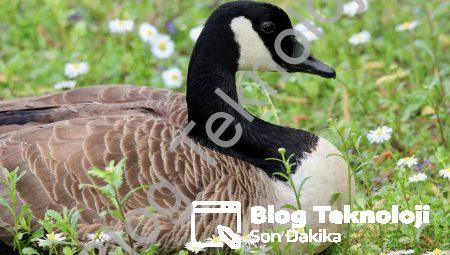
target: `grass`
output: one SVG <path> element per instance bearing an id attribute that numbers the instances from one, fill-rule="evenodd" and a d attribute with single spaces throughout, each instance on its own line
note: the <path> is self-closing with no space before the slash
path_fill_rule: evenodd
<path id="1" fill-rule="evenodd" d="M 356 179 L 357 191 L 353 208 L 363 210 L 389 209 L 391 205 L 398 204 L 404 210 L 416 204 L 429 204 L 431 208 L 431 222 L 418 229 L 404 225 L 352 225 L 344 242 L 331 248 L 327 254 L 376 254 L 393 250 L 412 249 L 418 254 L 428 251 L 450 249 L 449 180 L 440 176 L 438 170 L 450 167 L 449 103 L 450 83 L 449 38 L 450 24 L 448 16 L 450 5 L 447 1 L 433 0 L 393 1 L 372 1 L 367 12 L 352 18 L 343 17 L 334 24 L 320 24 L 325 31 L 323 37 L 312 43 L 312 53 L 337 69 L 337 80 L 327 80 L 297 73 L 284 80 L 277 74 L 260 74 L 278 93 L 270 97 L 253 82 L 248 73 L 239 73 L 238 79 L 247 98 L 260 99 L 267 103 L 263 106 L 245 106 L 254 114 L 272 122 L 312 131 L 332 141 L 344 152 Z M 69 62 L 86 61 L 90 64 L 90 72 L 76 79 L 78 87 L 100 84 L 133 84 L 155 87 L 164 87 L 160 71 L 174 66 L 180 68 L 185 75 L 193 44 L 189 37 L 190 28 L 202 24 L 220 1 L 169 0 L 113 2 L 109 1 L 12 1 L 0 1 L 0 99 L 6 99 L 39 95 L 55 91 L 54 84 L 64 79 L 64 65 Z M 146 21 L 156 25 L 161 32 L 170 34 L 176 45 L 175 55 L 166 60 L 157 60 L 152 54 L 149 46 L 141 41 L 136 31 L 123 35 L 114 35 L 108 32 L 108 21 L 115 18 L 133 19 L 138 24 Z M 43 220 L 41 232 L 31 233 L 27 221 L 26 207 L 21 215 L 17 215 L 16 243 L 21 245 L 25 254 L 39 252 L 29 243 L 54 228 L 57 221 L 70 232 L 70 217 L 77 217 L 76 212 L 64 212 L 60 219 L 52 212 Z M 380 145 L 370 144 L 366 137 L 368 131 L 384 124 L 393 128 L 393 139 Z M 290 7 L 304 17 L 313 19 L 305 7 L 305 1 L 283 0 L 276 3 L 282 7 Z M 355 46 L 348 43 L 348 37 L 362 30 L 370 31 L 372 38 L 367 44 Z M 396 169 L 397 160 L 414 154 L 419 160 L 419 164 L 411 168 Z M 412 31 L 396 32 L 394 26 L 413 20 L 419 21 L 418 27 Z M 75 254 L 78 240 L 70 237 L 64 249 L 64 254 Z M 427 173 L 428 178 L 425 182 L 408 183 L 408 177 L 419 172 Z M 331 10 L 321 1 L 316 1 L 324 13 Z M 116 212 L 121 215 L 119 203 Z"/>

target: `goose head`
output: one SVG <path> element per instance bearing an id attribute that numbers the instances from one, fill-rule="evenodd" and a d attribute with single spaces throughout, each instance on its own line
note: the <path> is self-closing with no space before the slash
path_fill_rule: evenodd
<path id="1" fill-rule="evenodd" d="M 224 4 L 217 9 L 209 18 L 197 41 L 193 56 L 194 64 L 198 55 L 205 62 L 217 62 L 230 69 L 249 71 L 255 70 L 264 71 L 283 71 L 291 73 L 298 72 L 313 74 L 326 78 L 336 78 L 336 73 L 333 68 L 325 64 L 309 53 L 301 43 L 297 40 L 289 17 L 282 9 L 272 4 L 249 1 L 238 1 Z"/>

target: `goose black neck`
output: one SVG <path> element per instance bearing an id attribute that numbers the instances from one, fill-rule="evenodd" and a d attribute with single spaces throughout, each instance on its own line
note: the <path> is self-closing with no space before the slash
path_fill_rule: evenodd
<path id="1" fill-rule="evenodd" d="M 209 117 L 218 112 L 225 112 L 240 119 L 226 102 L 220 98 L 215 92 L 218 88 L 222 91 L 234 101 L 238 102 L 235 77 L 238 68 L 239 50 L 239 46 L 234 39 L 234 34 L 229 27 L 214 26 L 207 23 L 195 46 L 191 56 L 188 73 L 187 82 L 187 101 L 189 121 L 194 121 L 199 126 L 204 126 Z M 226 24 L 231 21 L 220 21 L 220 23 Z"/>
<path id="2" fill-rule="evenodd" d="M 311 152 L 318 140 L 317 136 L 305 131 L 274 125 L 255 117 L 252 121 L 248 120 L 223 99 L 214 92 L 219 89 L 235 102 L 238 102 L 235 76 L 238 69 L 239 54 L 239 47 L 229 26 L 220 26 L 216 24 L 230 24 L 231 20 L 220 20 L 213 24 L 215 17 L 211 17 L 200 36 L 193 51 L 189 66 L 187 84 L 187 95 L 188 119 L 194 122 L 195 126 L 189 133 L 189 137 L 208 148 L 233 157 L 243 160 L 260 168 L 272 177 L 274 173 L 282 170 L 278 162 L 265 160 L 269 158 L 279 158 L 278 148 L 284 147 L 289 155 L 294 153 L 298 158 L 302 158 L 305 152 Z M 232 118 L 232 123 L 228 125 L 219 140 L 230 141 L 236 134 L 236 125 L 242 126 L 242 134 L 236 143 L 230 147 L 224 147 L 219 145 L 208 136 L 206 130 L 206 125 L 209 119 L 217 113 L 224 113 Z M 225 119 L 217 119 L 213 124 L 211 129 L 215 133 L 222 125 Z"/>

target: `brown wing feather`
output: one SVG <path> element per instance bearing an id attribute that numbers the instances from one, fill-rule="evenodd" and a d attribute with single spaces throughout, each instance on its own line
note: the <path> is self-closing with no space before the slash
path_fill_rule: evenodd
<path id="1" fill-rule="evenodd" d="M 38 124 L 46 124 L 64 120 L 94 116 L 100 116 L 124 114 L 129 115 L 145 116 L 164 119 L 177 126 L 181 126 L 186 120 L 186 113 L 185 96 L 181 94 L 169 90 L 127 85 L 117 86 L 112 85 L 110 86 L 96 86 L 83 88 L 69 91 L 62 93 L 24 99 L 0 102 L 0 137 L 4 134 L 21 128 L 25 125 L 32 126 Z"/>
<path id="2" fill-rule="evenodd" d="M 208 155 L 217 161 L 217 165 L 211 166 L 183 142 L 174 152 L 169 149 L 172 141 L 181 134 L 182 127 L 186 120 L 186 110 L 183 96 L 174 92 L 129 86 L 112 86 L 87 88 L 59 94 L 13 102 L 0 103 L 0 111 L 4 112 L 19 109 L 36 109 L 54 107 L 55 113 L 59 111 L 74 112 L 74 115 L 49 115 L 40 123 L 39 119 L 24 125 L 16 125 L 10 130 L 0 135 L 0 166 L 12 170 L 18 168 L 20 172 L 25 174 L 17 186 L 18 191 L 19 205 L 29 204 L 36 221 L 49 209 L 62 210 L 63 207 L 83 209 L 80 230 L 81 237 L 92 232 L 103 225 L 110 225 L 117 229 L 123 228 L 119 223 L 98 216 L 109 206 L 109 202 L 98 191 L 91 188 L 80 188 L 81 184 L 103 185 L 101 180 L 86 173 L 93 167 L 105 168 L 110 161 L 118 161 L 126 157 L 124 183 L 119 193 L 123 196 L 133 189 L 145 185 L 154 185 L 166 179 L 185 200 L 181 202 L 176 210 L 169 213 L 156 213 L 152 218 L 145 220 L 140 233 L 147 237 L 157 226 L 160 231 L 156 241 L 166 248 L 167 252 L 179 249 L 188 241 L 190 230 L 189 222 L 178 223 L 179 219 L 189 213 L 190 202 L 194 200 L 241 200 L 244 209 L 250 204 L 259 204 L 260 194 L 266 196 L 274 192 L 258 184 L 268 182 L 268 177 L 261 171 L 245 163 L 204 148 Z M 151 194 L 156 204 L 149 203 L 147 190 L 138 191 L 124 206 L 134 225 L 144 217 L 141 213 L 131 218 L 134 209 L 145 208 L 151 204 L 166 208 L 171 207 L 176 201 L 175 196 L 165 188 L 159 187 Z M 215 218 L 201 217 L 196 221 L 199 231 L 198 238 L 206 238 L 215 233 L 215 226 L 212 222 L 233 225 L 236 218 L 226 214 Z M 10 217 L 5 209 L 0 207 L 0 225 L 12 225 Z M 4 196 L 5 191 L 0 189 L 0 195 Z M 156 218 L 161 224 L 155 225 Z"/>

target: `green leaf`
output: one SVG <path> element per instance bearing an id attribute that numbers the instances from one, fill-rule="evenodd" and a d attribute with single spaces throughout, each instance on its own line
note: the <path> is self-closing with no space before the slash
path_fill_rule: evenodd
<path id="1" fill-rule="evenodd" d="M 70 224 L 72 228 L 72 229 L 76 230 L 78 222 L 79 222 L 80 217 L 80 213 L 78 211 L 74 211 L 71 216 L 70 223 Z"/>
<path id="2" fill-rule="evenodd" d="M 22 253 L 26 255 L 39 255 L 39 254 L 35 249 L 30 247 L 27 247 L 22 249 Z"/>
<path id="3" fill-rule="evenodd" d="M 287 177 L 288 176 L 280 172 L 277 172 L 272 175 L 274 176 L 278 176 L 282 177 L 287 180 L 289 180 L 289 178 Z"/>
<path id="4" fill-rule="evenodd" d="M 434 158 L 437 163 L 444 164 L 448 160 L 449 156 L 448 154 L 450 154 L 445 148 L 441 147 L 439 147 L 434 155 Z"/>
<path id="5" fill-rule="evenodd" d="M 139 187 L 138 187 L 134 189 L 133 189 L 129 192 L 122 198 L 121 203 L 123 204 L 128 200 L 130 199 L 133 194 L 140 190 L 145 189 L 150 187 L 150 185 L 143 185 Z"/>
<path id="6" fill-rule="evenodd" d="M 309 176 L 304 179 L 302 181 L 299 186 L 297 190 L 297 194 L 301 194 L 301 190 L 302 191 L 305 184 L 311 177 L 312 176 Z"/>
<path id="7" fill-rule="evenodd" d="M 39 230 L 33 232 L 30 238 L 28 239 L 32 242 L 35 242 L 40 238 L 44 236 L 44 232 L 43 229 L 39 229 Z"/>
<path id="8" fill-rule="evenodd" d="M 276 158 L 267 158 L 264 160 L 271 161 L 276 161 L 283 162 L 283 160 Z"/>
<path id="9" fill-rule="evenodd" d="M 283 205 L 282 208 L 293 210 L 295 210 L 293 211 L 297 210 L 299 209 L 294 206 L 289 204 L 285 204 L 287 205 Z"/>
<path id="10" fill-rule="evenodd" d="M 337 154 L 329 154 L 328 153 L 327 158 L 329 157 L 333 157 L 336 156 L 340 157 L 345 160 L 347 159 L 343 156 L 345 155 Z"/>
<path id="11" fill-rule="evenodd" d="M 32 215 L 32 214 L 29 208 L 29 205 L 25 205 L 20 208 L 19 217 L 19 222 L 23 228 L 30 230 L 31 229 L 30 224 L 30 223 L 26 221 L 31 219 Z"/>
<path id="12" fill-rule="evenodd" d="M 125 220 L 122 215 L 120 211 L 118 210 L 114 210 L 111 212 L 111 216 L 112 216 L 117 219 L 119 219 L 123 221 Z"/>
<path id="13" fill-rule="evenodd" d="M 112 254 L 117 255 L 124 255 L 124 252 L 122 248 L 121 247 L 117 247 L 113 252 Z"/>
<path id="14" fill-rule="evenodd" d="M 63 248 L 63 254 L 66 255 L 72 255 L 76 254 L 76 248 L 66 247 L 68 246 L 64 247 Z"/>
<path id="15" fill-rule="evenodd" d="M 104 170 L 98 168 L 94 168 L 87 172 L 89 173 L 89 174 L 99 178 L 103 180 L 107 179 L 107 178 L 109 174 L 109 173 Z"/>
<path id="16" fill-rule="evenodd" d="M 4 199 L 0 197 L 0 206 L 2 206 L 6 208 L 10 211 L 12 211 L 11 207 L 10 207 L 8 202 Z"/>
<path id="17" fill-rule="evenodd" d="M 53 210 L 49 210 L 46 212 L 46 216 L 50 218 L 54 219 L 58 221 L 59 219 L 59 221 L 63 219 L 62 218 L 61 215 L 57 212 Z"/>
<path id="18" fill-rule="evenodd" d="M 152 255 L 156 253 L 158 249 L 158 245 L 154 244 L 153 245 L 152 244 L 149 248 L 140 254 L 144 255 Z"/>
<path id="19" fill-rule="evenodd" d="M 334 205 L 339 198 L 341 194 L 342 193 L 335 193 L 331 196 L 330 201 L 331 205 Z"/>

